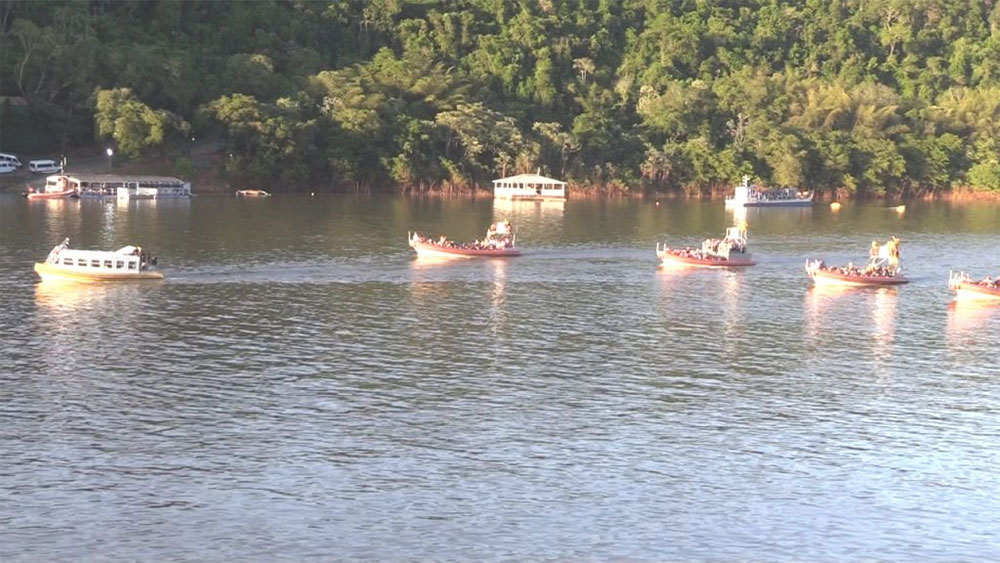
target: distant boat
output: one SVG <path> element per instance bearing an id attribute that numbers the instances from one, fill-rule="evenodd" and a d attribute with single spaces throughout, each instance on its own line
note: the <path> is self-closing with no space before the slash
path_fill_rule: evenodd
<path id="1" fill-rule="evenodd" d="M 270 193 L 264 190 L 254 189 L 245 189 L 243 190 L 237 190 L 235 194 L 239 197 L 269 197 L 272 195 Z"/>
<path id="2" fill-rule="evenodd" d="M 735 187 L 733 197 L 725 199 L 725 207 L 804 207 L 811 206 L 813 202 L 813 192 L 800 192 L 791 188 L 779 189 L 765 189 L 749 185 L 749 176 L 743 176 L 742 184 Z"/>
<path id="3" fill-rule="evenodd" d="M 44 188 L 33 193 L 26 194 L 29 199 L 60 197 L 140 199 L 191 198 L 191 183 L 173 177 L 161 176 L 145 176 L 141 175 L 127 176 L 104 174 L 83 174 L 65 173 L 47 176 Z M 48 194 L 63 194 L 49 196 Z M 36 195 L 40 193 L 47 195 Z"/>
<path id="4" fill-rule="evenodd" d="M 545 177 L 538 174 L 522 174 L 493 181 L 494 199 L 541 200 L 566 200 L 566 182 Z"/>
<path id="5" fill-rule="evenodd" d="M 139 247 L 127 246 L 115 251 L 95 251 L 68 249 L 68 238 L 51 250 L 45 262 L 34 264 L 34 271 L 45 281 L 60 281 L 93 282 L 143 280 L 164 279 L 164 274 L 156 269 L 157 258 L 150 256 Z"/>

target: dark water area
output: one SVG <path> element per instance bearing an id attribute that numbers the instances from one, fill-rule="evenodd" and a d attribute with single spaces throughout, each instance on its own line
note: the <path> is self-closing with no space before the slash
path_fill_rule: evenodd
<path id="1" fill-rule="evenodd" d="M 120 559 L 217 561 L 326 559 L 989 560 L 1000 557 L 1000 306 L 953 302 L 947 287 L 949 270 L 965 270 L 978 277 L 1000 274 L 1000 203 L 909 203 L 902 214 L 881 204 L 748 211 L 745 217 L 757 266 L 741 271 L 664 270 L 656 267 L 655 244 L 692 245 L 721 234 L 736 218 L 718 202 L 579 201 L 513 204 L 483 200 L 410 199 L 393 196 L 277 196 L 262 200 L 210 197 L 181 201 L 36 201 L 0 196 L 0 416 L 0 561 Z M 162 282 L 67 286 L 38 283 L 31 266 L 67 235 L 73 248 L 112 249 L 135 243 L 155 253 L 168 278 Z M 803 268 L 807 258 L 863 263 L 871 239 L 902 238 L 902 265 L 912 283 L 893 289 L 812 290 Z M 513 221 L 523 255 L 514 259 L 416 260 L 405 241 L 409 230 L 471 241 L 502 217 Z"/>

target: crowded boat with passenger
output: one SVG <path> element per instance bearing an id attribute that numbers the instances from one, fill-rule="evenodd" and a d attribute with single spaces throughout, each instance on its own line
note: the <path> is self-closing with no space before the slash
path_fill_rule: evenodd
<path id="1" fill-rule="evenodd" d="M 995 300 L 1000 301 L 1000 274 L 995 278 L 988 276 L 979 280 L 974 280 L 967 272 L 950 272 L 948 288 L 954 292 L 956 300 Z"/>
<path id="2" fill-rule="evenodd" d="M 817 286 L 833 285 L 838 286 L 888 286 L 906 284 L 909 280 L 903 277 L 900 265 L 900 239 L 894 236 L 882 246 L 877 241 L 873 241 L 870 248 L 868 264 L 860 267 L 851 262 L 846 266 L 828 266 L 824 260 L 806 260 L 805 269 L 807 274 Z"/>
<path id="3" fill-rule="evenodd" d="M 35 263 L 34 269 L 43 281 L 63 281 L 88 282 L 146 280 L 164 279 L 164 274 L 156 268 L 158 259 L 137 246 L 126 246 L 114 251 L 102 251 L 70 249 L 68 237 L 63 242 L 53 248 L 43 263 Z"/>
<path id="4" fill-rule="evenodd" d="M 663 244 L 657 243 L 657 254 L 662 266 L 720 268 L 751 266 L 755 264 L 747 247 L 746 228 L 740 226 L 728 227 L 725 237 L 721 239 L 711 238 L 704 240 L 700 248 L 685 247 L 681 248 L 671 248 Z"/>
<path id="5" fill-rule="evenodd" d="M 515 246 L 516 235 L 509 221 L 505 220 L 491 225 L 483 239 L 468 243 L 461 243 L 453 241 L 442 235 L 436 238 L 427 237 L 417 232 L 408 233 L 409 246 L 420 256 L 446 257 L 448 258 L 481 256 L 486 257 L 499 257 L 518 256 L 520 252 Z"/>

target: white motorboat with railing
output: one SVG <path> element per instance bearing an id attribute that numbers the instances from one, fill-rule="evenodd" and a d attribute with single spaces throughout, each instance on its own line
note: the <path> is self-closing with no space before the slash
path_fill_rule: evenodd
<path id="1" fill-rule="evenodd" d="M 51 280 L 85 282 L 118 281 L 163 279 L 164 274 L 156 269 L 157 258 L 150 255 L 138 246 L 126 246 L 115 251 L 99 251 L 70 249 L 68 237 L 63 242 L 53 248 L 45 261 L 34 265 L 35 272 L 45 281 Z"/>

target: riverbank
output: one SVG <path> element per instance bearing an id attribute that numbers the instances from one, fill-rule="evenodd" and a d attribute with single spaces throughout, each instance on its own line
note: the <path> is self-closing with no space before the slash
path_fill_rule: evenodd
<path id="1" fill-rule="evenodd" d="M 194 144 L 185 154 L 129 160 L 112 157 L 110 163 L 104 147 L 95 145 L 75 149 L 66 155 L 66 172 L 83 174 L 157 175 L 174 176 L 190 182 L 196 194 L 225 194 L 246 186 L 235 187 L 223 175 L 224 150 L 218 140 L 208 140 Z M 671 200 L 722 200 L 732 195 L 732 185 L 716 185 L 709 187 L 689 187 L 665 190 L 632 189 L 617 183 L 606 185 L 568 185 L 568 199 L 632 199 Z M 879 195 L 860 195 L 841 189 L 830 192 L 817 192 L 815 201 L 824 202 L 855 200 L 860 201 L 929 201 L 938 200 L 960 202 L 1000 200 L 1000 192 L 965 188 L 956 188 L 949 190 L 929 190 Z M 365 192 L 370 193 L 396 193 L 419 197 L 492 197 L 492 190 L 484 186 L 470 186 L 460 187 L 450 185 L 440 187 L 400 186 L 376 186 L 361 190 L 344 186 L 340 189 L 327 187 L 315 191 L 339 193 Z M 46 175 L 28 173 L 26 164 L 30 159 L 51 158 L 58 160 L 58 156 L 31 155 L 21 159 L 26 165 L 16 173 L 0 176 L 0 192 L 20 193 L 44 183 Z M 276 193 L 291 192 L 279 186 L 251 186 Z"/>

